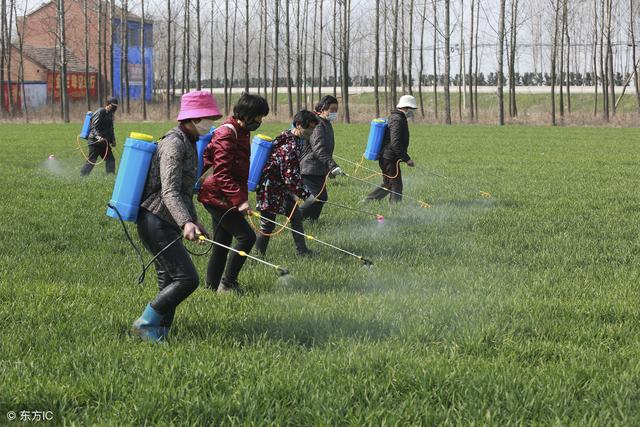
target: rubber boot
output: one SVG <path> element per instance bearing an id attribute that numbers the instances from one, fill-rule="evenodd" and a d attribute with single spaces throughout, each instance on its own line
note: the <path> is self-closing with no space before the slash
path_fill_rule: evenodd
<path id="1" fill-rule="evenodd" d="M 175 313 L 175 308 L 169 312 L 165 315 L 162 318 L 160 325 L 160 334 L 162 338 L 164 341 L 168 340 L 170 328 L 171 328 L 174 319 Z"/>
<path id="2" fill-rule="evenodd" d="M 132 334 L 138 336 L 143 340 L 157 343 L 164 342 L 164 336 L 162 332 L 163 327 L 161 325 L 164 316 L 163 316 L 152 308 L 150 304 L 148 304 L 145 309 L 142 315 L 133 323 L 131 331 Z"/>
<path id="3" fill-rule="evenodd" d="M 260 234 L 257 237 L 255 245 L 256 251 L 261 255 L 265 255 L 266 251 L 270 238 L 269 236 L 265 236 Z"/>

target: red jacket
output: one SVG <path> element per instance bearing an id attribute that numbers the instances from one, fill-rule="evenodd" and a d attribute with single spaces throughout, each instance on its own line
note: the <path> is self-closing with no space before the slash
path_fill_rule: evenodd
<path id="1" fill-rule="evenodd" d="M 204 152 L 204 172 L 211 168 L 213 173 L 205 179 L 197 199 L 202 203 L 224 209 L 228 209 L 234 206 L 238 207 L 248 200 L 248 182 L 250 155 L 250 133 L 241 127 L 233 117 L 229 117 L 221 126 L 217 128 L 211 141 L 207 146 Z M 231 124 L 235 130 L 231 129 L 224 124 Z"/>

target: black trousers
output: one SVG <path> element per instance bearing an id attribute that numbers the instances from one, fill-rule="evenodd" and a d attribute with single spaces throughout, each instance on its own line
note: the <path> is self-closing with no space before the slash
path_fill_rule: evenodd
<path id="1" fill-rule="evenodd" d="M 181 239 L 179 239 L 158 256 L 154 262 L 157 274 L 159 292 L 151 303 L 152 308 L 164 316 L 166 321 L 164 326 L 170 326 L 176 307 L 196 289 L 199 283 L 198 273 Z M 154 256 L 162 250 L 170 243 L 182 235 L 176 226 L 165 221 L 145 209 L 141 209 L 137 221 L 137 230 L 144 246 Z"/>
<path id="2" fill-rule="evenodd" d="M 366 197 L 367 200 L 380 200 L 389 195 L 390 199 L 390 202 L 400 202 L 402 198 L 403 185 L 400 167 L 398 161 L 381 158 L 379 160 L 379 165 L 382 172 L 384 174 L 383 179 L 382 188 L 377 188 Z M 388 190 L 395 192 L 393 193 L 386 190 Z"/>
<path id="3" fill-rule="evenodd" d="M 290 213 L 295 208 L 290 220 L 290 226 L 292 229 L 304 234 L 303 221 L 302 215 L 294 200 L 289 198 L 285 206 L 285 210 Z M 273 222 L 276 218 L 277 214 L 266 212 L 261 212 L 260 229 L 262 233 L 269 234 L 273 232 L 276 226 Z M 298 253 L 305 252 L 307 251 L 305 236 L 292 231 L 292 236 Z M 256 246 L 257 250 L 263 254 L 266 252 L 270 237 L 261 234 L 257 236 Z"/>
<path id="4" fill-rule="evenodd" d="M 307 208 L 302 211 L 302 215 L 303 219 L 318 220 L 324 205 L 321 201 L 328 201 L 328 195 L 326 187 L 324 185 L 326 176 L 322 175 L 302 175 L 304 184 L 319 201 L 317 201 Z"/>
<path id="5" fill-rule="evenodd" d="M 103 158 L 105 162 L 106 173 L 115 173 L 115 158 L 113 155 L 112 148 L 106 143 L 93 142 L 88 145 L 89 154 L 87 155 L 88 159 L 81 169 L 81 175 L 84 176 L 90 174 L 94 167 L 96 162 L 99 157 Z"/>
<path id="6" fill-rule="evenodd" d="M 212 225 L 214 232 L 213 240 L 230 247 L 234 236 L 237 243 L 232 247 L 238 251 L 250 252 L 256 241 L 256 235 L 242 214 L 235 210 L 229 211 L 209 205 L 204 205 L 207 210 L 212 216 Z M 211 257 L 208 264 L 206 280 L 206 286 L 216 290 L 221 280 L 226 283 L 236 283 L 240 271 L 245 262 L 246 258 L 234 252 L 229 255 L 227 249 L 214 245 Z"/>

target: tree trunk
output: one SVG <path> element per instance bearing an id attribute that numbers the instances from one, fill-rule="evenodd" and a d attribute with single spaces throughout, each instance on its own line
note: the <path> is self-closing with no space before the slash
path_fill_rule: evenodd
<path id="1" fill-rule="evenodd" d="M 115 96 L 116 94 L 114 90 L 114 77 L 115 73 L 114 66 L 114 54 L 113 31 L 114 25 L 115 7 L 114 0 L 109 1 L 109 7 L 110 13 L 106 23 L 105 24 L 105 41 L 107 38 L 107 27 L 109 30 L 108 34 L 110 38 L 107 42 L 109 45 L 109 86 L 105 93 L 105 97 L 110 95 Z M 107 65 L 105 59 L 105 68 Z"/>
<path id="2" fill-rule="evenodd" d="M 473 63 L 474 41 L 474 16 L 475 0 L 471 0 L 470 13 L 470 20 L 471 18 L 470 27 L 469 50 L 469 65 L 468 69 L 469 83 L 469 100 L 468 117 L 470 121 L 474 121 L 474 108 L 473 85 L 474 80 L 473 77 Z"/>
<path id="3" fill-rule="evenodd" d="M 333 30 L 332 57 L 334 77 L 333 82 L 333 96 L 337 98 L 337 90 L 338 70 L 337 68 L 338 64 L 338 60 L 336 47 L 338 43 L 337 33 L 338 13 L 338 0 L 334 0 L 333 7 Z"/>
<path id="4" fill-rule="evenodd" d="M 107 76 L 105 63 L 106 57 L 105 53 L 106 47 L 105 38 L 106 40 L 106 33 L 104 30 L 105 24 L 102 6 L 104 1 L 100 0 L 98 2 L 98 72 L 97 101 L 98 105 L 104 105 L 103 102 L 105 98 L 106 86 L 106 80 Z M 87 87 L 89 86 L 88 80 L 85 80 Z M 103 74 L 103 67 L 105 67 L 105 71 Z"/>
<path id="5" fill-rule="evenodd" d="M 6 0 L 0 0 L 0 118 L 3 118 L 5 115 L 5 81 L 4 83 L 5 75 L 4 71 L 5 69 L 5 64 L 6 46 L 7 44 L 5 38 L 6 14 Z"/>
<path id="6" fill-rule="evenodd" d="M 479 36 L 479 32 L 480 4 L 480 0 L 477 0 L 476 13 L 475 47 L 474 60 L 475 64 L 474 77 L 474 100 L 475 118 L 477 121 L 479 117 L 478 104 L 478 77 L 479 65 L 478 50 L 479 42 L 478 44 Z"/>
<path id="7" fill-rule="evenodd" d="M 9 117 L 14 117 L 15 109 L 12 86 L 12 45 L 11 40 L 13 32 L 12 28 L 13 22 L 13 12 L 15 0 L 11 0 L 9 4 L 8 17 L 8 23 L 5 27 L 5 32 L 4 36 L 7 44 L 7 59 L 6 63 L 8 99 L 8 107 Z M 63 113 L 65 105 L 61 104 L 61 117 L 64 117 Z M 61 102 L 64 100 L 61 96 Z"/>
<path id="8" fill-rule="evenodd" d="M 558 78 L 559 82 L 559 111 L 561 119 L 564 119 L 564 65 L 565 58 L 564 54 L 565 36 L 566 14 L 566 0 L 563 0 L 563 5 L 561 26 L 560 31 L 561 31 L 560 44 L 560 69 Z"/>
<path id="9" fill-rule="evenodd" d="M 259 95 L 261 94 L 262 84 L 261 80 L 262 78 L 262 56 L 263 42 L 265 39 L 264 34 L 263 17 L 263 3 L 264 2 L 260 1 L 260 13 L 259 17 L 260 21 L 259 29 L 258 48 L 257 56 L 258 60 L 257 73 L 257 94 Z M 267 100 L 267 95 L 265 90 L 264 97 Z M 266 44 L 264 47 L 266 51 Z M 264 13 L 266 13 L 265 9 Z"/>
<path id="10" fill-rule="evenodd" d="M 236 58 L 236 48 L 235 37 L 232 41 L 231 65 L 230 88 L 229 99 L 230 101 L 229 110 L 231 110 L 231 105 L 232 89 L 234 88 L 235 82 Z M 237 29 L 238 2 L 236 1 L 234 5 L 234 12 L 232 28 Z"/>
<path id="11" fill-rule="evenodd" d="M 434 108 L 434 114 L 436 121 L 438 118 L 438 94 L 437 90 L 438 82 L 437 52 L 438 48 L 438 32 L 437 15 L 437 11 L 436 0 L 432 0 L 433 10 L 433 23 L 434 31 L 433 46 L 434 44 L 433 53 L 433 94 L 434 98 L 433 102 Z"/>
<path id="12" fill-rule="evenodd" d="M 565 0 L 565 33 L 567 53 L 566 58 L 566 92 L 567 106 L 567 110 L 570 115 L 571 111 L 571 102 L 570 85 L 571 79 L 570 72 L 571 66 L 570 62 L 571 42 L 569 33 L 569 29 L 568 0 Z"/>
<path id="13" fill-rule="evenodd" d="M 171 0 L 167 0 L 166 7 L 167 5 L 167 44 L 166 49 L 167 57 L 166 72 L 167 76 L 166 83 L 166 106 L 165 117 L 166 121 L 171 121 L 171 84 L 173 76 L 171 70 L 171 25 L 172 21 L 171 10 Z"/>
<path id="14" fill-rule="evenodd" d="M 374 69 L 374 93 L 376 113 L 376 117 L 380 117 L 380 107 L 379 92 L 378 88 L 379 84 L 379 70 L 380 28 L 380 4 L 376 0 L 376 13 L 375 36 L 375 46 Z"/>
<path id="15" fill-rule="evenodd" d="M 463 105 L 462 105 L 464 93 L 463 91 L 464 77 L 464 14 L 464 0 L 461 0 L 461 18 L 460 22 L 461 28 L 460 33 L 459 54 L 458 93 L 458 118 L 461 123 L 462 120 L 462 115 Z"/>
<path id="16" fill-rule="evenodd" d="M 322 39 L 319 44 L 319 60 L 318 75 L 319 79 L 318 88 L 318 102 L 322 97 L 323 75 L 323 54 L 322 50 L 323 46 Z M 319 27 L 324 32 L 323 21 L 323 0 L 319 0 L 319 6 L 320 22 Z"/>
<path id="17" fill-rule="evenodd" d="M 229 16 L 229 0 L 225 0 L 225 14 L 224 18 L 225 22 L 224 49 L 224 60 L 223 64 L 224 84 L 224 93 L 225 115 L 229 115 L 230 105 L 229 82 L 228 75 L 228 58 L 229 36 L 229 30 L 228 32 L 230 14 Z"/>
<path id="18" fill-rule="evenodd" d="M 82 6 L 82 10 L 84 17 L 84 79 L 85 83 L 84 88 L 84 93 L 87 104 L 87 111 L 91 111 L 91 94 L 89 86 L 89 9 L 88 0 L 84 0 Z M 98 103 L 100 104 L 102 100 L 102 17 L 102 0 L 98 0 Z"/>
<path id="19" fill-rule="evenodd" d="M 423 10 L 421 23 L 420 42 L 420 67 L 418 77 L 418 89 L 420 106 L 421 114 L 423 118 L 425 117 L 424 104 L 422 87 L 424 72 L 424 35 L 426 23 L 427 9 L 427 1 L 425 0 L 423 4 Z"/>
<path id="20" fill-rule="evenodd" d="M 504 75 L 503 71 L 504 61 L 504 52 L 505 30 L 505 0 L 500 0 L 500 12 L 498 24 L 499 24 L 498 37 L 498 69 L 497 73 L 498 81 L 498 86 L 497 90 L 498 94 L 499 118 L 499 125 L 503 126 L 505 124 L 504 115 L 504 95 L 503 91 L 504 85 Z"/>
<path id="21" fill-rule="evenodd" d="M 518 113 L 517 109 L 516 92 L 516 87 L 515 64 L 517 48 L 517 29 L 518 21 L 517 23 L 518 11 L 518 0 L 512 0 L 511 21 L 510 56 L 510 66 L 509 75 L 510 83 L 509 87 L 510 91 L 509 97 L 510 111 L 510 117 L 517 117 Z"/>
<path id="22" fill-rule="evenodd" d="M 202 60 L 202 33 L 200 11 L 200 0 L 196 0 L 196 39 L 196 89 L 201 91 L 202 87 L 202 68 L 201 64 Z"/>
<path id="23" fill-rule="evenodd" d="M 610 97 L 609 105 L 611 114 L 614 115 L 616 114 L 615 99 L 615 82 L 614 67 L 612 46 L 611 33 L 612 7 L 612 0 L 608 0 L 607 25 L 607 49 L 608 65 L 609 75 Z"/>
<path id="24" fill-rule="evenodd" d="M 451 69 L 450 58 L 450 34 L 451 36 L 450 27 L 450 0 L 445 0 L 445 71 L 444 91 L 445 103 L 445 122 L 448 126 L 452 123 L 451 118 L 450 85 L 450 73 Z"/>
<path id="25" fill-rule="evenodd" d="M 272 86 L 273 84 L 272 97 L 272 105 L 274 113 L 277 115 L 278 103 L 278 83 L 279 77 L 278 73 L 279 57 L 279 39 L 280 41 L 279 33 L 280 17 L 279 6 L 280 0 L 275 0 L 275 34 L 274 36 L 275 52 L 273 64 L 273 79 Z"/>
<path id="26" fill-rule="evenodd" d="M 600 70 L 602 87 L 603 103 L 603 110 L 604 116 L 606 121 L 609 121 L 609 106 L 608 83 L 608 73 L 604 63 L 608 63 L 605 58 L 604 39 L 606 16 L 605 10 L 606 0 L 601 0 L 601 12 L 600 35 Z"/>
<path id="27" fill-rule="evenodd" d="M 303 99 L 303 104 L 304 108 L 307 108 L 308 98 L 307 88 L 308 74 L 307 58 L 308 50 L 308 37 L 309 33 L 308 29 L 309 13 L 309 0 L 305 0 L 305 6 L 303 34 L 304 45 L 303 46 L 302 62 L 303 66 L 302 70 L 303 74 L 302 77 Z"/>
<path id="28" fill-rule="evenodd" d="M 146 57 L 145 40 L 146 42 L 145 33 L 145 0 L 141 0 L 141 21 L 140 50 L 141 54 L 142 74 L 141 99 L 142 105 L 142 109 L 143 121 L 147 121 L 147 107 L 146 94 L 147 90 L 146 81 Z M 199 5 L 198 10 L 199 12 Z"/>
<path id="29" fill-rule="evenodd" d="M 351 0 L 342 0 L 344 13 L 343 14 L 343 42 L 342 49 L 343 53 L 342 72 L 342 87 L 343 109 L 344 119 L 345 123 L 350 123 L 349 98 L 349 70 L 350 30 Z"/>
<path id="30" fill-rule="evenodd" d="M 62 114 L 63 121 L 68 124 L 69 120 L 69 104 L 67 86 L 67 71 L 66 42 L 65 7 L 64 0 L 59 0 L 60 43 L 61 47 L 60 51 L 61 73 L 61 84 Z"/>
<path id="31" fill-rule="evenodd" d="M 398 21 L 399 9 L 400 5 L 399 0 L 394 0 L 394 8 L 393 6 L 392 11 L 394 22 L 392 29 L 393 37 L 392 35 L 391 60 L 391 98 L 390 100 L 391 108 L 394 108 L 398 100 L 397 97 L 397 59 L 398 41 L 398 37 L 396 29 L 398 28 Z"/>
<path id="32" fill-rule="evenodd" d="M 560 2 L 563 0 L 556 0 L 555 9 L 554 33 L 553 40 L 553 47 L 551 59 L 551 112 L 552 126 L 557 126 L 556 117 L 556 103 L 555 96 L 556 74 L 557 51 L 558 45 L 558 32 L 560 8 Z"/>
<path id="33" fill-rule="evenodd" d="M 409 13 L 409 30 L 408 37 L 409 35 L 408 52 L 408 88 L 409 94 L 413 95 L 412 81 L 413 81 L 412 71 L 413 63 L 413 57 L 412 53 L 413 45 L 413 18 L 414 0 L 410 0 Z"/>
<path id="34" fill-rule="evenodd" d="M 635 23 L 635 17 L 636 13 L 634 9 L 634 0 L 630 0 L 630 32 L 632 47 L 632 58 L 633 68 L 632 72 L 634 75 L 634 81 L 636 94 L 637 112 L 640 113 L 640 76 L 638 76 L 638 63 L 636 45 L 635 31 L 634 27 Z"/>
<path id="35" fill-rule="evenodd" d="M 18 80 L 22 93 L 22 110 L 25 123 L 29 123 L 29 110 L 28 108 L 25 87 L 24 55 L 24 36 L 26 19 L 23 18 L 22 23 L 22 31 L 18 27 L 18 23 L 16 20 L 16 28 L 18 39 L 18 45 L 20 60 L 19 67 Z M 27 10 L 28 4 L 26 1 L 22 16 L 26 17 L 28 9 Z M 17 5 L 14 3 L 16 17 L 18 16 Z"/>
<path id="36" fill-rule="evenodd" d="M 593 9 L 594 19 L 594 25 L 593 29 L 594 35 L 594 40 L 592 56 L 593 65 L 593 69 L 594 89 L 595 90 L 594 97 L 594 117 L 596 117 L 598 113 L 598 85 L 597 62 L 598 34 L 598 29 L 597 0 L 593 0 L 594 10 Z"/>
<path id="37" fill-rule="evenodd" d="M 285 37 L 286 48 L 287 82 L 288 108 L 289 119 L 293 116 L 293 106 L 292 89 L 291 66 L 290 36 L 290 0 L 285 0 L 286 16 L 285 14 L 286 39 Z"/>
<path id="38" fill-rule="evenodd" d="M 384 44 L 384 76 L 385 98 L 385 112 L 388 112 L 390 110 L 389 103 L 389 84 L 390 80 L 389 69 L 389 46 L 387 26 L 388 22 L 388 9 L 387 0 L 385 0 L 383 12 L 383 18 Z"/>
<path id="39" fill-rule="evenodd" d="M 130 112 L 130 91 L 129 68 L 129 60 L 128 53 L 129 47 L 128 12 L 128 0 L 124 0 L 124 27 L 125 31 L 124 36 L 124 57 L 123 55 L 124 73 L 125 97 L 126 97 L 125 108 L 126 113 L 129 114 Z"/>
<path id="40" fill-rule="evenodd" d="M 267 57 L 268 35 L 268 26 L 267 22 L 268 12 L 268 0 L 264 0 L 264 14 L 263 18 L 264 22 L 263 21 L 264 31 L 264 49 L 263 53 L 264 57 L 263 77 L 264 83 L 264 96 L 266 100 L 267 98 L 268 79 L 267 72 Z"/>
<path id="41" fill-rule="evenodd" d="M 249 78 L 249 52 L 250 48 L 249 29 L 249 0 L 245 0 L 245 56 L 244 60 L 245 70 L 245 92 L 248 93 L 250 85 Z"/>
<path id="42" fill-rule="evenodd" d="M 406 84 L 405 61 L 405 37 L 406 33 L 405 28 L 405 4 L 404 0 L 400 0 L 400 48 L 401 50 L 400 55 L 401 75 L 400 73 L 401 87 L 403 96 L 406 92 Z"/>
<path id="43" fill-rule="evenodd" d="M 316 74 L 315 76 L 316 64 L 316 39 L 314 30 L 312 32 L 312 65 L 311 70 L 312 74 L 311 79 L 311 102 L 312 108 L 314 103 L 313 99 L 315 95 L 314 88 L 315 90 L 315 80 Z M 318 29 L 317 23 L 318 5 L 317 1 L 314 1 L 314 6 L 313 29 Z"/>
<path id="44" fill-rule="evenodd" d="M 210 40 L 210 70 L 209 79 L 210 93 L 213 94 L 214 82 L 214 52 L 216 47 L 215 44 L 216 42 L 214 30 L 215 28 L 215 9 L 212 3 L 211 11 Z"/>
<path id="45" fill-rule="evenodd" d="M 302 96 L 301 89 L 302 67 L 302 44 L 303 40 L 302 31 L 304 26 L 301 20 L 301 4 L 302 0 L 296 0 L 296 32 L 297 34 L 295 51 L 296 49 L 296 74 L 295 78 L 296 94 L 296 111 L 299 111 L 301 108 Z M 293 117 L 293 111 L 291 115 Z"/>

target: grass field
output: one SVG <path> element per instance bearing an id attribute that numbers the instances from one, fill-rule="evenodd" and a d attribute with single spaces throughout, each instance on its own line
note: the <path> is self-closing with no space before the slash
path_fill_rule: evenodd
<path id="1" fill-rule="evenodd" d="M 404 170 L 406 194 L 434 204 L 426 210 L 407 199 L 401 206 L 371 205 L 388 219 L 381 226 L 372 218 L 327 206 L 320 222 L 306 227 L 309 233 L 372 259 L 375 265 L 369 270 L 351 258 L 317 245 L 314 259 L 296 259 L 289 233 L 273 240 L 267 259 L 289 267 L 292 276 L 279 280 L 273 271 L 248 261 L 239 279 L 250 292 L 244 297 L 222 297 L 200 288 L 179 307 L 171 344 L 157 347 L 130 339 L 127 329 L 154 294 L 153 270 L 142 287 L 134 284 L 140 267 L 117 222 L 104 215 L 114 181 L 100 164 L 88 179 L 80 179 L 81 156 L 74 149 L 77 125 L 0 125 L 0 424 L 23 424 L 5 419 L 7 411 L 53 411 L 55 424 L 139 425 L 284 424 L 297 425 L 522 424 L 585 425 L 640 425 L 640 291 L 638 285 L 640 203 L 638 169 L 640 136 L 637 129 L 413 126 L 410 151 L 419 167 Z M 338 156 L 358 160 L 369 128 L 365 125 L 336 126 Z M 370 188 L 340 177 L 328 185 L 332 201 L 356 206 Z M 131 129 L 161 136 L 169 124 L 116 124 L 120 144 Z M 203 280 L 207 258 L 195 258 Z M 270 124 L 260 131 L 273 134 L 283 125 Z M 46 159 L 52 152 L 60 160 L 52 168 Z M 492 192 L 492 199 L 480 198 L 478 191 Z M 435 177 L 430 170 L 456 179 Z"/>

